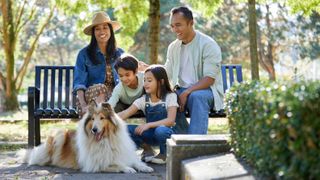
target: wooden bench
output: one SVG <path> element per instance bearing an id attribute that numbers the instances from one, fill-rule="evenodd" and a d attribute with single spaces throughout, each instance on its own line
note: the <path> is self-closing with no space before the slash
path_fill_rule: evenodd
<path id="1" fill-rule="evenodd" d="M 38 146 L 41 142 L 40 135 L 40 119 L 62 119 L 79 118 L 78 113 L 76 110 L 76 97 L 72 93 L 73 76 L 74 66 L 35 66 L 35 86 L 28 87 L 28 147 Z M 223 87 L 225 92 L 235 81 L 242 82 L 242 65 L 222 65 Z M 212 110 L 210 113 L 210 117 L 220 117 L 225 115 L 224 111 L 216 112 Z"/>

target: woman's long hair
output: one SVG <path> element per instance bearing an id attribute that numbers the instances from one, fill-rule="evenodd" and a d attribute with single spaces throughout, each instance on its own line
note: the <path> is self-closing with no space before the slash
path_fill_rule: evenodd
<path id="1" fill-rule="evenodd" d="M 106 60 L 108 60 L 115 57 L 116 53 L 116 40 L 114 34 L 114 32 L 111 24 L 107 23 L 110 30 L 110 37 L 107 44 L 106 49 Z M 89 43 L 87 51 L 89 56 L 89 58 L 92 62 L 92 63 L 96 65 L 100 63 L 97 58 L 96 55 L 97 41 L 95 37 L 94 32 L 95 27 L 93 27 L 91 37 L 90 43 Z"/>
<path id="2" fill-rule="evenodd" d="M 151 72 L 157 81 L 157 90 L 156 97 L 160 99 L 165 98 L 165 97 L 168 93 L 172 93 L 173 91 L 170 85 L 166 70 L 165 69 L 163 66 L 159 65 L 151 65 L 153 66 L 149 66 L 145 71 L 145 73 L 147 72 Z M 144 89 L 144 93 L 146 93 L 145 91 Z"/>

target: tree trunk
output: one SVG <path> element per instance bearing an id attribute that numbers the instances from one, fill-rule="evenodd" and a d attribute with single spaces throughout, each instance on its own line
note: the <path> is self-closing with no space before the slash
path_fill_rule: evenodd
<path id="1" fill-rule="evenodd" d="M 14 70 L 15 60 L 14 55 L 16 38 L 15 36 L 14 29 L 15 27 L 13 21 L 12 4 L 12 0 L 2 0 L 1 3 L 2 16 L 3 18 L 2 20 L 3 24 L 2 28 L 3 38 L 3 43 L 6 63 L 5 92 L 5 97 L 4 103 L 5 109 L 6 111 L 15 110 L 19 109 L 19 104 L 17 100 L 17 96 L 15 87 L 14 74 Z"/>
<path id="2" fill-rule="evenodd" d="M 39 29 L 30 44 L 30 48 L 25 52 L 23 64 L 15 76 L 15 58 L 14 54 L 16 49 L 16 43 L 19 36 L 20 31 L 34 16 L 35 9 L 32 9 L 28 17 L 22 23 L 21 18 L 24 12 L 24 4 L 28 1 L 25 1 L 20 10 L 16 11 L 20 13 L 16 13 L 12 5 L 12 0 L 1 0 L 2 32 L 3 46 L 5 57 L 6 66 L 6 70 L 5 74 L 0 72 L 0 77 L 4 91 L 4 101 L 0 101 L 3 103 L 5 111 L 13 111 L 19 109 L 19 104 L 17 96 L 21 87 L 23 80 L 25 74 L 32 55 L 37 46 L 38 42 L 40 36 L 52 17 L 56 6 L 51 6 L 49 16 L 44 19 L 43 23 L 39 24 L 40 25 L 35 29 Z M 18 15 L 14 21 L 13 15 Z"/>
<path id="3" fill-rule="evenodd" d="M 251 75 L 253 80 L 259 80 L 259 62 L 257 50 L 257 39 L 256 28 L 257 24 L 256 17 L 255 0 L 248 0 L 249 10 L 249 27 L 250 45 L 250 49 L 251 67 Z"/>
<path id="4" fill-rule="evenodd" d="M 150 53 L 149 54 L 149 58 L 150 64 L 157 64 L 158 62 L 158 45 L 159 41 L 160 23 L 160 0 L 149 0 L 150 7 L 149 8 L 149 35 L 148 41 Z"/>
<path id="5" fill-rule="evenodd" d="M 268 70 L 267 70 L 269 74 L 269 79 L 273 81 L 277 80 L 276 79 L 275 71 L 274 67 L 273 58 L 273 47 L 271 33 L 271 27 L 270 16 L 269 5 L 266 5 L 267 12 L 266 16 L 267 32 L 268 39 L 267 52 L 267 59 L 266 57 L 267 64 L 266 62 L 267 66 Z"/>
<path id="6" fill-rule="evenodd" d="M 267 26 L 266 38 L 267 40 L 267 45 L 266 45 L 262 42 L 262 38 L 263 34 L 258 26 L 257 29 L 258 35 L 257 35 L 259 51 L 259 62 L 262 68 L 267 72 L 269 76 L 269 80 L 275 81 L 276 78 L 275 73 L 274 65 L 273 60 L 273 44 L 271 33 L 272 30 L 271 27 L 269 7 L 270 6 L 266 5 L 267 11 L 266 17 L 265 18 Z M 265 46 L 267 47 L 267 51 L 265 51 Z"/>

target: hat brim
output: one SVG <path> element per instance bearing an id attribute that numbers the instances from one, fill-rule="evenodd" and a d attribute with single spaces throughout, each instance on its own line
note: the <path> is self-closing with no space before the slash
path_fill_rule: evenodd
<path id="1" fill-rule="evenodd" d="M 92 33 L 92 29 L 94 26 L 102 24 L 107 23 L 111 24 L 114 32 L 120 29 L 120 27 L 121 27 L 119 22 L 115 21 L 105 21 L 105 22 L 93 24 L 90 25 L 85 28 L 84 29 L 83 31 L 85 34 L 90 36 Z"/>

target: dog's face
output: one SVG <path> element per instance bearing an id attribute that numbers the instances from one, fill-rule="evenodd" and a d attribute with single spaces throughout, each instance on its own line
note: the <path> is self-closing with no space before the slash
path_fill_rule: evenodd
<path id="1" fill-rule="evenodd" d="M 113 111 L 113 110 L 109 104 L 107 103 L 96 104 L 96 102 L 95 101 L 91 101 L 89 105 L 88 112 L 86 116 L 85 117 L 85 126 L 84 126 L 87 136 L 93 136 L 98 143 L 101 139 L 110 137 L 110 135 L 114 134 L 117 130 L 118 125 L 117 120 Z"/>

